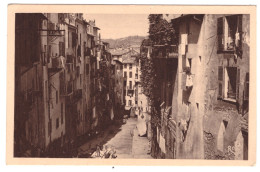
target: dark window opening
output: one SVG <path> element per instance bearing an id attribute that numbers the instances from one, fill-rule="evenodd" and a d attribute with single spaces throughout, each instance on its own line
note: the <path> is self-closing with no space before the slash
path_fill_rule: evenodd
<path id="1" fill-rule="evenodd" d="M 61 124 L 63 124 L 63 103 L 61 103 Z"/>
<path id="2" fill-rule="evenodd" d="M 129 81 L 129 88 L 132 89 L 132 81 Z"/>
<path id="3" fill-rule="evenodd" d="M 241 47 L 242 33 L 242 15 L 230 15 L 232 16 L 227 16 L 219 18 L 218 17 L 217 25 L 218 43 L 218 51 L 235 51 L 237 47 Z"/>
<path id="4" fill-rule="evenodd" d="M 58 91 L 56 91 L 56 105 L 58 102 Z"/>
<path id="5" fill-rule="evenodd" d="M 236 89 L 237 72 L 237 68 L 233 67 L 228 67 L 226 68 L 227 72 L 227 77 L 228 75 L 227 81 L 228 85 L 227 86 L 227 98 L 236 99 L 236 91 L 237 87 Z"/>
<path id="6" fill-rule="evenodd" d="M 56 129 L 59 128 L 59 118 L 57 118 L 56 121 Z"/>

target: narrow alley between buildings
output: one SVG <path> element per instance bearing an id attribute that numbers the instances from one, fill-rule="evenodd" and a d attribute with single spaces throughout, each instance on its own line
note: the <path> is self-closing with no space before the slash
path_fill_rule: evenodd
<path id="1" fill-rule="evenodd" d="M 106 39 L 101 38 L 102 30 L 108 30 L 107 25 L 100 27 L 99 21 L 115 21 L 115 17 L 124 18 L 124 22 L 129 22 L 127 16 L 112 15 L 111 20 L 107 20 L 106 14 L 100 16 L 99 20 L 89 18 L 85 13 L 17 13 L 15 22 L 15 103 L 14 126 L 14 157 L 86 158 L 169 159 L 209 159 L 248 160 L 249 82 L 249 61 L 250 57 L 249 34 L 249 15 L 199 14 L 172 15 L 165 14 L 129 15 L 129 17 L 144 19 L 148 27 L 141 27 L 149 36 L 127 36 L 122 38 Z M 112 28 L 113 32 L 121 22 L 117 22 Z M 124 33 L 120 29 L 116 34 Z M 136 27 L 132 22 L 131 26 Z"/>
<path id="2" fill-rule="evenodd" d="M 97 146 L 103 147 L 103 149 L 106 147 L 115 149 L 117 158 L 122 159 L 126 159 L 138 158 L 147 159 L 152 158 L 150 155 L 150 142 L 145 135 L 142 137 L 138 136 L 138 131 L 137 127 L 138 119 L 133 117 L 127 119 L 125 124 L 115 124 L 110 126 L 107 130 L 102 133 L 98 134 L 96 138 L 89 141 L 88 141 L 78 148 L 78 153 L 79 157 L 84 157 L 91 156 L 96 150 Z M 93 157 L 96 158 L 100 158 L 98 157 Z"/>

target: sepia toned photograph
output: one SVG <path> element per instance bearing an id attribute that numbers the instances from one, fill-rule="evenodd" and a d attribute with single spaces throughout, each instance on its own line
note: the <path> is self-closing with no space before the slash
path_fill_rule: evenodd
<path id="1" fill-rule="evenodd" d="M 250 40 L 252 36 L 251 26 L 252 16 L 247 13 L 195 13 L 154 12 L 140 13 L 88 13 L 88 11 L 72 12 L 44 12 L 14 12 L 14 52 L 14 101 L 12 138 L 12 158 L 19 158 L 82 159 L 86 161 L 96 159 L 145 159 L 190 160 L 215 160 L 219 161 L 232 160 L 249 161 L 250 143 L 250 137 L 256 137 L 254 130 L 249 131 L 250 125 L 256 125 L 249 122 L 249 115 L 256 119 L 256 114 L 251 112 L 251 74 L 251 60 L 256 57 L 252 55 Z"/>

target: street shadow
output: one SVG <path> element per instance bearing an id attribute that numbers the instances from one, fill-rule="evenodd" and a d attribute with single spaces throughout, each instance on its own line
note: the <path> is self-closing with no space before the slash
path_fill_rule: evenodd
<path id="1" fill-rule="evenodd" d="M 87 146 L 87 150 L 82 150 L 78 149 L 78 158 L 90 158 L 90 157 L 96 150 L 97 146 L 100 146 L 102 149 L 102 146 L 106 144 L 110 140 L 116 136 L 116 134 L 122 130 L 121 127 L 124 125 L 126 125 L 121 121 L 113 124 L 103 131 L 102 131 L 98 134 L 91 137 L 87 139 L 84 139 L 84 140 L 81 146 L 83 146 L 83 144 L 86 148 Z"/>

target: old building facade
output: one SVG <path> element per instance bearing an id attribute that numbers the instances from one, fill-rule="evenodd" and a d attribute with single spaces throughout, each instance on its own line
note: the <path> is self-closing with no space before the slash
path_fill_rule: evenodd
<path id="1" fill-rule="evenodd" d="M 111 91 L 110 79 L 116 79 L 111 77 L 111 55 L 108 49 L 109 45 L 107 43 L 103 44 L 99 33 L 94 21 L 86 21 L 80 13 L 71 14 L 71 13 L 42 13 L 37 14 L 16 14 L 16 43 L 15 47 L 16 71 L 15 79 L 16 83 L 15 98 L 15 151 L 15 156 L 42 156 L 55 157 L 66 153 L 67 156 L 74 156 L 73 152 L 81 141 L 99 132 L 102 127 L 102 121 L 113 120 L 111 117 L 113 113 L 113 100 L 108 100 L 115 93 Z"/>
<path id="2" fill-rule="evenodd" d="M 248 111 L 249 79 L 249 15 L 187 15 L 175 16 L 170 22 L 175 31 L 176 43 L 165 45 L 156 44 L 150 45 L 143 45 L 147 58 L 152 54 L 151 56 L 157 64 L 156 75 L 159 75 L 158 80 L 160 111 L 160 122 L 155 123 L 153 129 L 153 137 L 152 152 L 155 157 L 167 158 L 188 159 L 248 159 L 247 150 L 248 142 L 247 129 Z"/>

